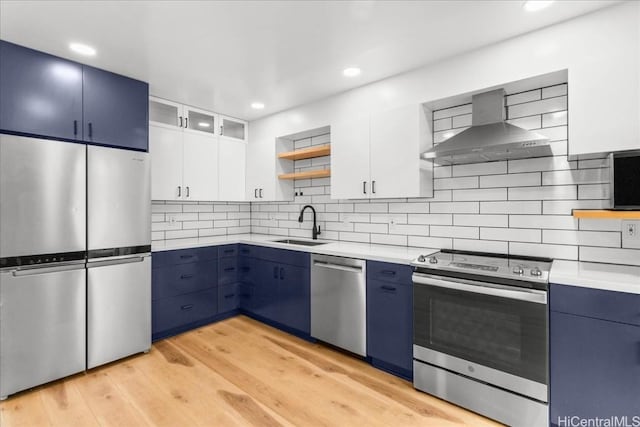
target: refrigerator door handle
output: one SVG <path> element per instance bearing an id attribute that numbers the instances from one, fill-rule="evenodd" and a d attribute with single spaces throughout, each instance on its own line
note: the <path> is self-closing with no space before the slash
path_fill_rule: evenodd
<path id="1" fill-rule="evenodd" d="M 103 260 L 95 261 L 89 261 L 87 264 L 87 268 L 101 267 L 106 266 L 142 262 L 148 255 L 143 256 L 139 256 L 131 257 L 128 256 L 124 257 L 115 257 Z"/>
<path id="2" fill-rule="evenodd" d="M 18 277 L 35 275 L 74 270 L 83 269 L 85 268 L 85 264 L 84 259 L 83 261 L 49 267 L 45 267 L 41 266 L 29 268 L 21 268 L 12 270 L 12 274 L 14 277 Z"/>

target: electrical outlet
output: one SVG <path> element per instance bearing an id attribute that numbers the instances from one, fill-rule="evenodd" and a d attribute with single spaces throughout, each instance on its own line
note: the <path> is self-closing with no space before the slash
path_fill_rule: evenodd
<path id="1" fill-rule="evenodd" d="M 175 223 L 176 221 L 176 216 L 171 214 L 168 214 L 167 217 L 167 221 L 171 224 Z"/>
<path id="2" fill-rule="evenodd" d="M 631 248 L 640 249 L 640 221 L 633 221 L 630 220 L 626 221 L 622 221 L 622 248 Z"/>

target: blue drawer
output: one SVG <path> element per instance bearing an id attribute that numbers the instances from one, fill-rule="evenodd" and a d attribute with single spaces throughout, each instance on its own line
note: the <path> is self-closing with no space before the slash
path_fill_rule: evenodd
<path id="1" fill-rule="evenodd" d="M 271 248 L 267 247 L 261 247 L 258 258 L 268 261 L 279 263 L 286 264 L 308 268 L 310 267 L 310 254 L 306 252 Z"/>
<path id="2" fill-rule="evenodd" d="M 236 257 L 238 254 L 238 245 L 234 244 L 230 245 L 226 245 L 220 246 L 218 248 L 218 255 L 220 258 L 225 257 Z"/>
<path id="3" fill-rule="evenodd" d="M 238 252 L 240 256 L 242 256 L 257 257 L 260 247 L 251 245 L 241 244 L 239 245 L 238 246 Z"/>
<path id="4" fill-rule="evenodd" d="M 238 261 L 237 257 L 226 257 L 218 259 L 218 285 L 223 285 L 233 283 L 238 280 Z"/>
<path id="5" fill-rule="evenodd" d="M 374 261 L 367 261 L 367 280 L 376 280 L 394 283 L 412 285 L 412 266 Z"/>
<path id="6" fill-rule="evenodd" d="M 154 301 L 152 307 L 152 324 L 153 334 L 175 328 L 210 317 L 217 315 L 218 289 L 212 289 Z"/>
<path id="7" fill-rule="evenodd" d="M 152 264 L 154 268 L 167 265 L 173 265 L 198 262 L 200 261 L 215 260 L 218 256 L 218 247 L 214 246 L 215 247 L 194 248 L 178 250 L 154 252 L 152 258 Z"/>
<path id="8" fill-rule="evenodd" d="M 202 262 L 152 268 L 152 299 L 155 300 L 193 292 L 217 286 L 217 266 L 214 260 Z"/>
<path id="9" fill-rule="evenodd" d="M 551 284 L 550 289 L 550 310 L 554 311 L 629 324 L 640 326 L 640 294 L 635 294 L 561 285 Z"/>
<path id="10" fill-rule="evenodd" d="M 239 284 L 237 283 L 230 284 L 218 287 L 218 312 L 221 313 L 229 312 L 238 308 L 240 299 Z"/>

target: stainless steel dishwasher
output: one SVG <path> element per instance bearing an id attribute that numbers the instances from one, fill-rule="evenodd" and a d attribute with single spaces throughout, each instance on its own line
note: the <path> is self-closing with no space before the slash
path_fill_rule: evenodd
<path id="1" fill-rule="evenodd" d="M 340 257 L 312 254 L 311 279 L 311 336 L 320 340 L 344 349 L 359 355 L 366 356 L 366 264 L 364 260 Z"/>

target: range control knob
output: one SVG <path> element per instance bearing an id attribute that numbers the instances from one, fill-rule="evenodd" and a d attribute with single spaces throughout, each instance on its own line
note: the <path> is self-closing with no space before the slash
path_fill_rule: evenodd
<path id="1" fill-rule="evenodd" d="M 515 266 L 512 271 L 514 274 L 523 275 L 524 273 L 524 269 L 520 266 Z"/>
<path id="2" fill-rule="evenodd" d="M 542 275 L 542 271 L 537 267 L 534 267 L 531 271 L 530 273 L 532 276 L 539 277 Z"/>
<path id="3" fill-rule="evenodd" d="M 418 262 L 426 262 L 426 257 L 423 255 L 419 255 L 417 259 Z"/>
<path id="4" fill-rule="evenodd" d="M 431 256 L 429 259 L 429 263 L 432 264 L 437 264 L 438 262 L 437 258 L 435 256 Z"/>

